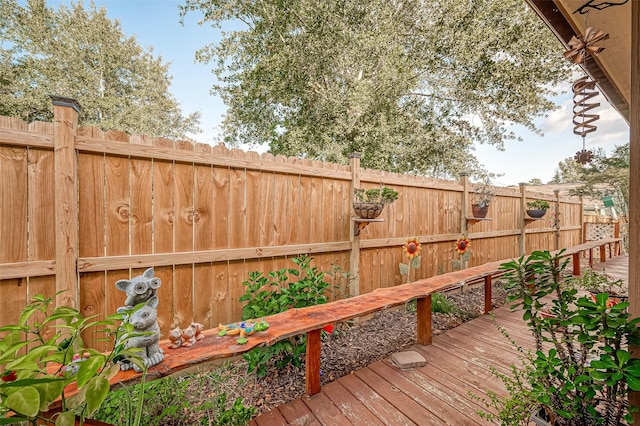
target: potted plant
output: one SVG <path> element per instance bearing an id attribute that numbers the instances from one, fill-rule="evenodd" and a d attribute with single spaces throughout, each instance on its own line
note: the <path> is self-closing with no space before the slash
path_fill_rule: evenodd
<path id="1" fill-rule="evenodd" d="M 555 255 L 537 250 L 532 255 L 502 264 L 508 300 L 512 307 L 523 310 L 523 319 L 527 324 L 535 341 L 536 353 L 524 352 L 523 366 L 519 368 L 512 366 L 514 377 L 503 378 L 511 395 L 503 399 L 494 395 L 484 404 L 495 409 L 493 416 L 499 419 L 512 414 L 515 406 L 527 411 L 533 403 L 539 407 L 531 417 L 538 425 L 619 425 L 624 418 L 628 422 L 631 417 L 627 408 L 628 390 L 640 391 L 640 360 L 631 358 L 627 346 L 640 344 L 640 331 L 637 327 L 640 318 L 632 319 L 626 310 L 628 303 L 624 302 L 610 306 L 607 293 L 600 293 L 594 298 L 579 295 L 576 286 L 567 284 L 563 278 L 569 259 L 561 257 L 562 251 Z M 528 286 L 527 278 L 530 269 L 536 272 L 536 286 Z"/>
<path id="2" fill-rule="evenodd" d="M 549 203 L 545 200 L 537 199 L 527 203 L 527 208 L 526 213 L 532 218 L 541 218 L 545 215 L 548 208 L 549 208 Z"/>
<path id="3" fill-rule="evenodd" d="M 121 322 L 125 315 L 133 314 L 133 310 L 114 315 L 102 321 L 95 321 L 91 318 L 83 318 L 78 310 L 67 306 L 51 307 L 56 296 L 45 299 L 42 295 L 36 295 L 21 313 L 17 324 L 0 327 L 0 333 L 6 334 L 0 341 L 0 368 L 2 379 L 0 383 L 0 424 L 27 422 L 31 424 L 53 423 L 57 426 L 74 425 L 78 416 L 80 423 L 88 424 L 84 417 L 92 415 L 105 399 L 110 388 L 109 381 L 120 369 L 117 360 L 124 356 L 136 363 L 140 361 L 135 348 L 125 349 L 126 341 L 136 335 L 131 324 Z M 113 349 L 107 354 L 83 346 L 81 334 L 96 329 L 107 334 L 114 343 Z M 44 415 L 55 407 L 59 407 L 51 420 Z M 74 396 L 70 396 L 69 392 L 77 390 Z"/>
<path id="4" fill-rule="evenodd" d="M 608 297 L 608 303 L 612 306 L 618 303 L 628 301 L 628 288 L 623 279 L 616 280 L 604 273 L 599 273 L 588 268 L 584 273 L 582 277 L 576 278 L 571 278 L 569 282 L 573 282 L 578 289 L 583 289 L 588 291 L 593 301 L 596 300 L 598 294 L 606 294 Z"/>
<path id="5" fill-rule="evenodd" d="M 485 218 L 487 214 L 490 203 L 495 193 L 491 187 L 489 186 L 488 182 L 482 182 L 474 185 L 472 201 L 472 209 L 473 217 L 478 218 Z"/>
<path id="6" fill-rule="evenodd" d="M 381 187 L 383 188 L 361 189 L 357 189 L 354 191 L 355 199 L 353 206 L 355 212 L 357 216 L 363 219 L 374 219 L 380 215 L 385 205 L 394 202 L 398 197 L 398 192 L 388 187 Z"/>

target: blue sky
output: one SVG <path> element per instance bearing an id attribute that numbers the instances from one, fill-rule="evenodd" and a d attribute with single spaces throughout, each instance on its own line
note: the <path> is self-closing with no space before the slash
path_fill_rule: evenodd
<path id="1" fill-rule="evenodd" d="M 211 94 L 210 89 L 216 80 L 211 71 L 211 66 L 194 62 L 195 52 L 209 42 L 216 41 L 217 33 L 209 25 L 197 26 L 198 14 L 192 12 L 186 17 L 184 26 L 180 25 L 178 6 L 183 2 L 174 0 L 94 0 L 97 6 L 106 6 L 110 18 L 120 20 L 123 32 L 129 36 L 135 36 L 140 45 L 153 48 L 154 53 L 161 56 L 165 62 L 171 62 L 170 73 L 172 77 L 172 93 L 179 102 L 185 114 L 197 111 L 202 113 L 201 128 L 205 131 L 192 137 L 200 143 L 217 144 L 219 131 L 215 130 L 220 124 L 226 108 L 220 98 Z M 523 138 L 524 142 L 510 142 L 505 145 L 505 151 L 498 151 L 494 146 L 477 145 L 476 155 L 489 171 L 504 175 L 494 180 L 494 184 L 511 185 L 537 178 L 545 182 L 551 179 L 558 163 L 582 149 L 582 139 L 572 133 L 572 112 L 571 81 L 562 87 L 565 93 L 554 100 L 561 108 L 536 122 L 544 134 L 543 138 L 525 129 L 516 129 L 516 133 Z M 621 145 L 629 141 L 629 127 L 602 97 L 600 101 L 598 131 L 587 136 L 587 149 L 602 147 L 609 152 L 617 145 Z M 69 1 L 47 0 L 47 5 L 56 6 L 62 3 L 68 5 Z"/>

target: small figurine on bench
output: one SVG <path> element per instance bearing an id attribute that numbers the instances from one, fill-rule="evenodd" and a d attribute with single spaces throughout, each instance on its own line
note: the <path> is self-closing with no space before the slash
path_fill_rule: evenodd
<path id="1" fill-rule="evenodd" d="M 245 337 L 255 333 L 267 330 L 270 325 L 263 319 L 258 321 L 250 320 L 225 325 L 219 324 L 220 331 L 218 332 L 218 336 L 223 337 L 229 335 L 237 335 L 241 336 L 236 341 L 237 344 L 246 344 L 249 340 Z"/>
<path id="2" fill-rule="evenodd" d="M 181 347 L 191 347 L 198 341 L 204 339 L 204 325 L 199 323 L 192 323 L 186 328 L 184 330 L 179 327 L 177 327 L 170 331 L 169 336 L 171 343 L 167 348 L 174 349 Z"/>

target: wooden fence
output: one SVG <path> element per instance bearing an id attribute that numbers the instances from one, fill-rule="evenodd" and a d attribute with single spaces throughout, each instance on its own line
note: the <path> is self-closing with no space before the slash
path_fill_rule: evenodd
<path id="1" fill-rule="evenodd" d="M 361 169 L 357 157 L 347 166 L 216 147 L 77 127 L 77 110 L 73 100 L 55 99 L 54 123 L 25 123 L 16 118 L 0 117 L 0 301 L 0 325 L 15 322 L 26 301 L 36 294 L 50 295 L 66 289 L 57 302 L 78 307 L 84 315 L 106 316 L 123 304 L 124 294 L 115 289 L 115 281 L 140 274 L 151 265 L 161 280 L 159 318 L 163 334 L 176 325 L 184 326 L 195 319 L 209 328 L 240 319 L 242 306 L 239 301 L 248 272 L 257 270 L 265 272 L 294 266 L 287 258 L 309 252 L 320 269 L 328 272 L 334 266 L 353 275 L 350 294 L 368 293 L 377 288 L 394 286 L 405 281 L 397 265 L 405 260 L 401 249 L 407 238 L 416 236 L 423 244 L 421 268 L 411 271 L 411 281 L 452 270 L 452 261 L 458 259 L 453 243 L 463 234 L 472 240 L 469 266 L 517 256 L 535 249 L 552 249 L 580 244 L 582 236 L 582 208 L 580 200 L 530 192 L 525 188 L 497 188 L 486 221 L 468 219 L 471 187 L 467 178 L 448 181 Z M 400 193 L 398 201 L 386 207 L 381 222 L 371 223 L 357 235 L 351 205 L 354 187 L 377 187 L 381 184 L 394 187 Z M 536 198 L 547 199 L 560 214 L 560 230 L 551 228 L 548 220 L 526 220 L 523 212 L 526 201 Z"/>

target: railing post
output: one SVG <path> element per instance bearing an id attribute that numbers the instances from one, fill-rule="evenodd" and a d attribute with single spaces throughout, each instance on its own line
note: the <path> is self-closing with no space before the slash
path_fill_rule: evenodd
<path id="1" fill-rule="evenodd" d="M 431 295 L 417 299 L 417 336 L 416 340 L 418 344 L 424 345 L 428 345 L 432 343 L 432 300 Z"/>
<path id="2" fill-rule="evenodd" d="M 601 244 L 600 246 L 599 255 L 601 264 L 602 263 L 606 262 L 606 246 L 605 244 Z"/>
<path id="3" fill-rule="evenodd" d="M 358 225 L 354 220 L 350 220 L 350 239 L 351 243 L 350 260 L 350 273 L 352 278 L 350 288 L 349 286 L 351 296 L 356 296 L 360 294 L 360 278 L 359 274 L 360 256 L 360 239 L 359 232 L 356 231 Z M 352 178 L 350 188 L 350 200 L 354 200 L 354 191 L 360 187 L 360 161 L 361 155 L 358 153 L 353 153 L 350 157 L 350 166 L 352 174 Z M 351 211 L 351 201 L 350 203 L 349 210 L 350 208 L 349 217 L 353 217 L 353 213 Z"/>
<path id="4" fill-rule="evenodd" d="M 526 183 L 519 183 L 520 193 L 521 191 L 520 204 L 520 221 L 519 219 L 520 225 L 519 252 L 519 256 L 524 256 L 526 252 L 526 236 L 525 221 L 526 199 Z"/>
<path id="5" fill-rule="evenodd" d="M 572 270 L 573 276 L 580 276 L 581 272 L 580 261 L 581 252 L 577 252 L 572 255 L 573 271 Z"/>
<path id="6" fill-rule="evenodd" d="M 488 275 L 484 277 L 484 312 L 485 314 L 489 313 L 492 309 L 492 275 Z"/>
<path id="7" fill-rule="evenodd" d="M 307 332 L 305 365 L 306 371 L 306 394 L 309 396 L 319 393 L 321 389 L 320 373 L 321 361 L 321 330 L 319 329 Z"/>
<path id="8" fill-rule="evenodd" d="M 56 245 L 56 291 L 66 290 L 56 297 L 57 306 L 66 305 L 79 308 L 79 291 L 77 281 L 78 238 L 78 211 L 77 156 L 75 148 L 75 138 L 78 125 L 79 103 L 74 99 L 55 96 L 51 96 L 54 107 L 54 185 L 55 199 L 54 208 Z"/>

